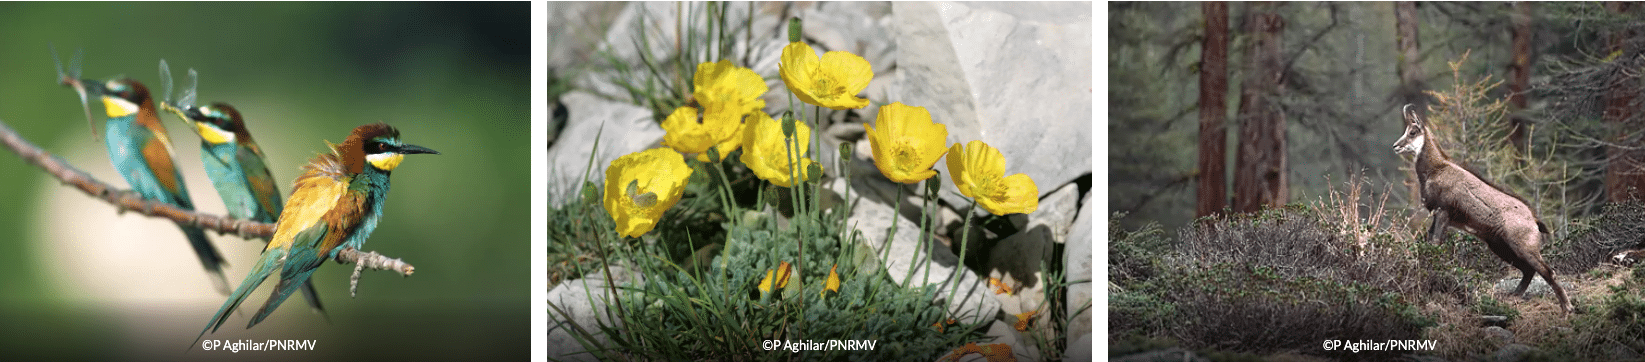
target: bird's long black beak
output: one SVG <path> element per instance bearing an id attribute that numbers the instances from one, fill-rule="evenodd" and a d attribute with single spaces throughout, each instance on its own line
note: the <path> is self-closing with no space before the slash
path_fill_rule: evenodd
<path id="1" fill-rule="evenodd" d="M 439 152 L 431 149 L 416 145 L 404 144 L 399 147 L 398 152 L 402 154 L 440 154 Z"/>

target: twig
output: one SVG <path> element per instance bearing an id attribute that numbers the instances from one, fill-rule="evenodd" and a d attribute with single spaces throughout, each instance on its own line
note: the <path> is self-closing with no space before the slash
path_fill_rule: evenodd
<path id="1" fill-rule="evenodd" d="M 350 279 L 350 288 L 351 298 L 356 295 L 358 282 L 362 272 L 366 267 L 375 270 L 392 270 L 404 276 L 410 276 L 414 271 L 414 267 L 400 259 L 392 258 L 373 252 L 363 252 L 350 247 L 339 251 L 335 260 L 340 263 L 356 265 Z"/>
<path id="2" fill-rule="evenodd" d="M 235 235 L 247 239 L 269 239 L 275 231 L 274 224 L 199 213 L 182 209 L 172 205 L 145 199 L 130 190 L 119 190 L 94 178 L 60 158 L 47 152 L 24 139 L 0 119 L 0 143 L 15 152 L 25 161 L 39 167 L 62 182 L 74 186 L 92 196 L 116 206 L 119 212 L 134 211 L 146 216 L 166 218 L 181 224 L 216 231 L 221 234 Z M 390 258 L 374 252 L 362 252 L 349 247 L 339 252 L 335 260 L 340 263 L 357 264 L 351 280 L 351 295 L 355 291 L 360 273 L 365 267 L 377 270 L 392 270 L 408 277 L 414 270 L 413 266 L 399 259 Z"/>

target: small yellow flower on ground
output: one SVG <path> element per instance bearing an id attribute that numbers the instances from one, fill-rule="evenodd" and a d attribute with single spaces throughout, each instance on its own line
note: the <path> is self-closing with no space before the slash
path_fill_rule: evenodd
<path id="1" fill-rule="evenodd" d="M 1037 310 L 1031 310 L 1026 312 L 1014 315 L 1019 319 L 1014 326 L 1015 329 L 1019 331 L 1026 331 L 1028 325 L 1034 316 L 1038 313 Z"/>
<path id="2" fill-rule="evenodd" d="M 1005 177 L 1005 159 L 998 150 L 980 141 L 972 141 L 963 147 L 958 143 L 954 144 L 948 154 L 948 166 L 951 178 L 963 195 L 974 198 L 985 210 L 996 215 L 1003 215 L 1015 213 L 1030 213 L 1037 209 L 1038 188 L 1029 176 L 1020 173 Z"/>
<path id="3" fill-rule="evenodd" d="M 787 87 L 797 98 L 806 103 L 838 110 L 862 108 L 870 103 L 867 99 L 855 97 L 868 86 L 873 76 L 872 67 L 863 57 L 844 51 L 830 51 L 819 58 L 810 46 L 802 42 L 793 42 L 783 48 L 779 67 L 780 73 Z"/>
<path id="4" fill-rule="evenodd" d="M 832 266 L 825 283 L 825 287 L 823 293 L 830 291 L 838 292 L 840 288 L 840 278 L 837 269 L 838 265 L 836 264 Z"/>
<path id="5" fill-rule="evenodd" d="M 890 180 L 901 183 L 913 184 L 934 176 L 936 172 L 930 168 L 949 150 L 945 148 L 947 133 L 945 125 L 934 123 L 928 111 L 922 107 L 908 106 L 899 102 L 880 107 L 875 123 L 879 127 L 864 124 L 871 145 L 875 166 Z"/>
<path id="6" fill-rule="evenodd" d="M 621 236 L 638 237 L 654 228 L 662 214 L 679 201 L 685 185 L 693 170 L 687 166 L 679 153 L 667 148 L 657 148 L 626 155 L 614 160 L 607 169 L 603 205 L 616 224 L 616 230 Z"/>
<path id="7" fill-rule="evenodd" d="M 789 187 L 793 185 L 790 172 L 790 164 L 797 168 L 794 172 L 800 180 L 809 179 L 807 170 L 814 160 L 800 156 L 808 152 L 811 129 L 802 122 L 795 123 L 795 137 L 798 141 L 793 153 L 790 153 L 787 139 L 783 136 L 782 123 L 761 112 L 755 112 L 748 120 L 744 134 L 743 146 L 744 150 L 740 160 L 758 177 L 781 187 Z"/>
<path id="8" fill-rule="evenodd" d="M 998 278 L 990 277 L 989 282 L 994 288 L 994 294 L 1001 294 L 1014 295 L 1013 289 L 1008 285 L 1004 283 Z"/>
<path id="9" fill-rule="evenodd" d="M 777 270 L 767 270 L 766 276 L 759 284 L 758 288 L 762 293 L 768 293 L 775 289 L 781 289 L 786 288 L 791 278 L 792 272 L 791 264 L 785 261 L 781 261 Z"/>

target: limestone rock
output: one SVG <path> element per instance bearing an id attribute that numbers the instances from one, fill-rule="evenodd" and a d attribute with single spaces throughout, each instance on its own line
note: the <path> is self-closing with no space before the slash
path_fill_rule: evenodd
<path id="1" fill-rule="evenodd" d="M 1000 150 L 1007 160 L 1007 174 L 1025 173 L 1040 185 L 1042 194 L 1092 171 L 1091 127 L 1093 118 L 1092 67 L 1090 3 L 989 4 L 985 3 L 897 3 L 892 4 L 900 92 L 885 101 L 925 107 L 937 122 L 948 125 L 949 144 L 980 140 Z M 951 194 L 955 189 L 947 183 L 941 196 L 954 205 L 965 204 Z M 940 161 L 937 168 L 947 174 L 946 166 Z"/>
<path id="2" fill-rule="evenodd" d="M 607 302 L 609 289 L 603 271 L 590 274 L 580 279 L 565 281 L 549 291 L 548 296 L 550 326 L 547 341 L 549 357 L 562 360 L 593 361 L 594 357 L 587 354 L 576 354 L 586 350 L 573 335 L 578 330 L 570 324 L 574 323 L 582 329 L 594 334 L 593 339 L 601 343 L 610 343 L 609 339 L 599 332 L 598 324 L 620 325 L 620 321 L 607 314 Z M 620 266 L 613 266 L 612 282 L 621 285 L 626 283 L 643 281 L 643 277 L 636 272 L 631 272 Z"/>
<path id="3" fill-rule="evenodd" d="M 547 151 L 550 205 L 560 205 L 577 196 L 587 169 L 587 180 L 599 185 L 603 184 L 605 168 L 614 160 L 627 154 L 659 146 L 664 133 L 658 124 L 651 119 L 651 111 L 639 106 L 598 97 L 581 91 L 575 91 L 562 96 L 562 102 L 568 109 L 569 119 L 558 141 Z M 591 156 L 593 160 L 592 169 L 588 169 Z M 593 148 L 598 138 L 598 149 Z"/>

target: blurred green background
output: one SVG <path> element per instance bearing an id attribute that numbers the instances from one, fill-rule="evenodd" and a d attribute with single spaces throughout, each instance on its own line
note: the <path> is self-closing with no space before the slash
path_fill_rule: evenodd
<path id="1" fill-rule="evenodd" d="M 317 340 L 316 351 L 185 351 L 226 297 L 214 292 L 181 235 L 169 221 L 132 214 L 116 215 L 115 208 L 55 181 L 9 152 L 0 152 L 0 304 L 1 353 L 11 358 L 66 360 L 187 359 L 442 359 L 529 356 L 529 3 L 72 3 L 0 3 L 0 119 L 31 141 L 113 186 L 128 187 L 113 171 L 101 142 L 93 139 L 74 91 L 58 85 L 49 46 L 54 45 L 65 64 L 79 48 L 84 50 L 83 76 L 99 80 L 123 74 L 147 84 L 158 100 L 163 97 L 156 65 L 165 58 L 182 87 L 189 67 L 200 71 L 200 101 L 227 101 L 241 110 L 284 195 L 308 158 L 327 149 L 324 141 L 341 142 L 354 126 L 383 120 L 400 129 L 403 141 L 435 149 L 442 155 L 412 155 L 396 170 L 381 224 L 364 248 L 406 260 L 418 269 L 406 279 L 386 271 L 365 271 L 357 298 L 347 296 L 351 266 L 328 263 L 313 276 L 330 314 L 330 322 L 310 312 L 300 297 L 291 298 L 264 323 L 248 330 L 243 325 L 263 302 L 271 281 L 208 339 L 255 340 Z M 219 215 L 225 210 L 199 164 L 199 139 L 168 114 L 164 120 L 198 210 Z M 229 259 L 229 282 L 238 286 L 263 242 L 210 234 Z M 102 135 L 103 110 L 93 103 L 95 134 Z"/>

